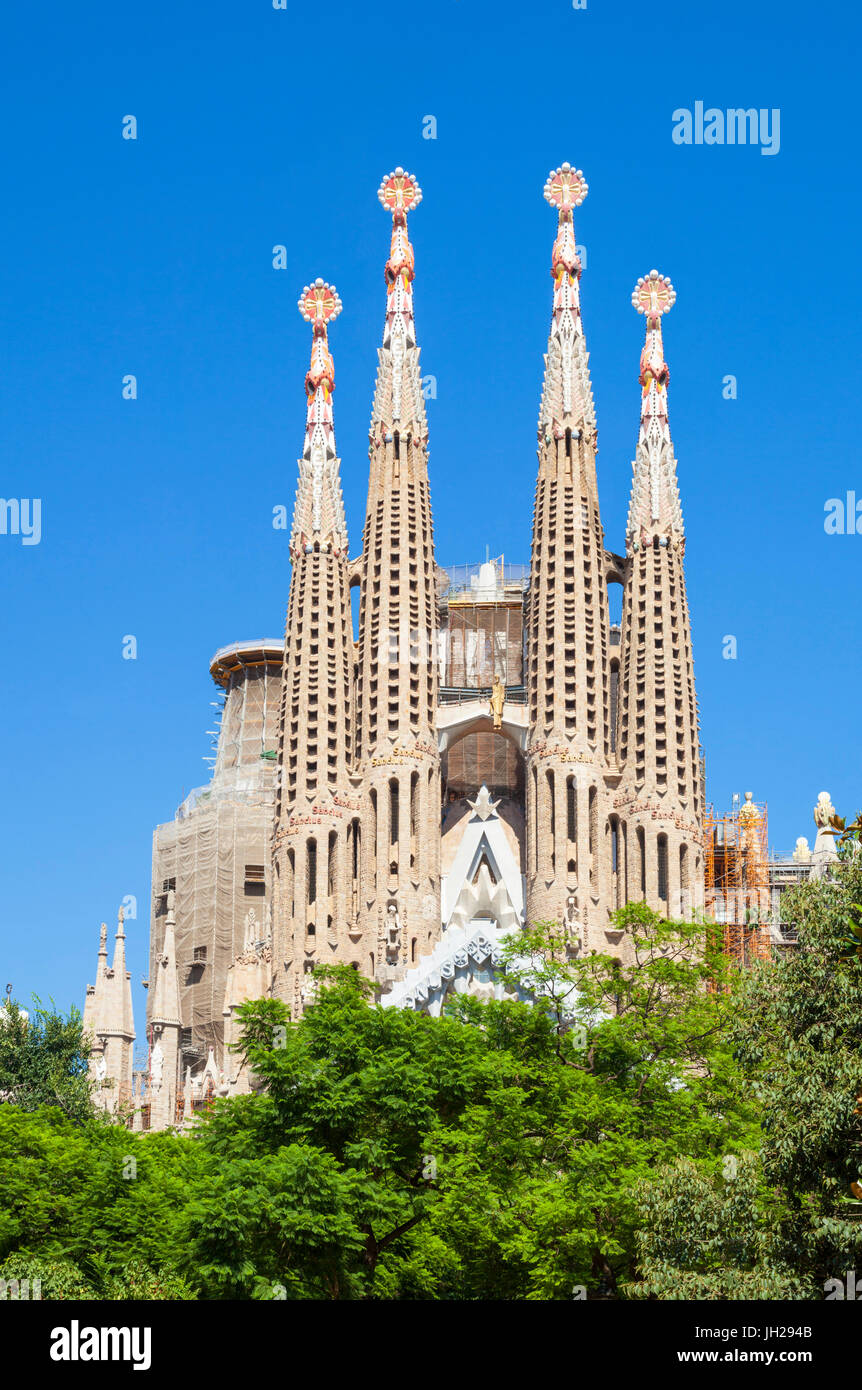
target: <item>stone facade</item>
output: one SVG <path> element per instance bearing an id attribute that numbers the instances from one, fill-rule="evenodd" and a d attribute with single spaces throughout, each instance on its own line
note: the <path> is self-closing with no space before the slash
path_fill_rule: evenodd
<path id="1" fill-rule="evenodd" d="M 415 261 L 406 221 L 422 198 L 416 179 L 399 168 L 384 179 L 378 197 L 392 219 L 384 324 L 370 428 L 368 494 L 361 554 L 350 561 L 333 414 L 335 371 L 327 334 L 342 305 L 334 288 L 319 279 L 304 289 L 299 308 L 312 327 L 311 363 L 306 378 L 306 427 L 290 544 L 292 568 L 283 651 L 259 644 L 267 711 L 260 745 L 246 739 L 229 777 L 223 720 L 212 790 L 194 799 L 194 816 L 230 815 L 241 822 L 219 878 L 231 908 L 196 890 L 195 854 L 172 873 L 184 828 L 159 827 L 154 873 L 149 1069 L 137 1098 L 139 1113 L 155 1128 L 189 1115 L 212 1096 L 233 1094 L 254 1084 L 230 1050 L 242 1000 L 274 994 L 298 1017 L 314 996 L 313 967 L 344 962 L 375 982 L 382 1003 L 439 1012 L 450 989 L 500 997 L 496 968 L 502 937 L 540 919 L 558 922 L 570 952 L 627 950 L 611 914 L 630 899 L 644 899 L 658 910 L 689 915 L 704 906 L 703 796 L 690 629 L 683 571 L 684 537 L 669 424 L 661 324 L 675 297 L 670 282 L 655 272 L 639 281 L 632 300 L 647 322 L 640 367 L 641 409 L 624 555 L 606 549 L 598 496 L 596 421 L 581 308 L 574 212 L 588 193 L 582 173 L 566 164 L 550 173 L 544 195 L 558 214 L 552 254 L 553 301 L 538 428 L 538 466 L 529 577 L 493 560 L 457 577 L 436 564 L 428 470 L 428 429 L 413 304 Z M 236 726 L 256 644 L 241 644 L 227 663 L 229 724 Z M 235 897 L 236 864 L 254 851 L 258 901 Z M 622 589 L 622 627 L 610 622 L 609 587 Z M 208 991 L 181 977 L 197 961 L 202 974 L 212 966 Z M 89 1021 L 98 1033 L 106 1003 L 88 995 Z M 349 590 L 359 585 L 359 628 L 354 641 Z"/>

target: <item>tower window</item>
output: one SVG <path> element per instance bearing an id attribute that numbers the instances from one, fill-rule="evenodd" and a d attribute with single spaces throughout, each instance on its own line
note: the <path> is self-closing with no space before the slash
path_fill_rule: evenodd
<path id="1" fill-rule="evenodd" d="M 307 902 L 309 906 L 313 906 L 317 896 L 317 846 L 315 841 L 309 840 L 307 846 Z"/>
<path id="2" fill-rule="evenodd" d="M 265 869 L 263 865 L 251 864 L 246 864 L 244 870 L 244 892 L 246 896 L 265 896 Z"/>
<path id="3" fill-rule="evenodd" d="M 668 845 L 667 836 L 663 834 L 658 836 L 657 847 L 658 875 L 658 896 L 662 905 L 667 909 L 668 903 Z"/>

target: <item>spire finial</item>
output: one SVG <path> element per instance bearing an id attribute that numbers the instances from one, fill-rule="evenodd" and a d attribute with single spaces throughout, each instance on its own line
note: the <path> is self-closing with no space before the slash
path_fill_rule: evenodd
<path id="1" fill-rule="evenodd" d="M 326 325 L 341 313 L 343 307 L 342 302 L 334 286 L 329 284 L 319 277 L 312 284 L 305 287 L 298 302 L 298 308 L 303 318 L 313 324 L 315 335 L 326 335 Z"/>
<path id="2" fill-rule="evenodd" d="M 632 294 L 632 305 L 646 319 L 646 340 L 641 353 L 639 379 L 642 388 L 641 425 L 627 528 L 628 542 L 636 549 L 654 535 L 658 536 L 662 545 L 667 545 L 670 534 L 683 537 L 683 521 L 676 478 L 676 468 L 669 428 L 667 394 L 669 370 L 664 357 L 662 333 L 662 317 L 675 305 L 676 293 L 670 279 L 654 269 L 639 279 Z"/>
<path id="3" fill-rule="evenodd" d="M 322 392 L 323 403 L 327 405 L 335 385 L 333 360 L 328 348 L 328 324 L 342 312 L 342 302 L 334 286 L 329 284 L 318 277 L 312 284 L 305 286 L 297 304 L 302 317 L 313 325 L 313 336 L 310 367 L 305 379 L 306 392 L 309 402 L 308 426 L 310 431 L 317 420 L 312 418 L 314 401 L 318 392 Z M 307 447 L 310 442 L 310 435 L 307 430 Z"/>
<path id="4" fill-rule="evenodd" d="M 667 417 L 666 390 L 669 379 L 669 370 L 664 359 L 661 326 L 661 318 L 674 306 L 676 294 L 670 279 L 654 269 L 647 275 L 639 278 L 632 295 L 632 306 L 646 318 L 646 342 L 641 355 L 639 380 L 642 387 L 642 421 L 654 416 L 663 419 Z"/>
<path id="5" fill-rule="evenodd" d="M 390 346 L 393 336 L 402 337 L 406 345 L 414 346 L 416 342 L 411 285 L 415 275 L 415 255 L 407 232 L 407 213 L 413 211 L 422 200 L 422 192 L 416 179 L 400 166 L 383 178 L 377 195 L 383 208 L 391 213 L 393 219 L 390 254 L 385 267 L 385 279 L 387 286 L 387 308 L 384 347 Z"/>
<path id="6" fill-rule="evenodd" d="M 582 270 L 575 240 L 573 222 L 573 209 L 581 205 L 587 196 L 588 186 L 581 170 L 573 169 L 570 164 L 566 163 L 551 171 L 545 184 L 543 195 L 550 205 L 558 209 L 558 231 L 553 250 L 551 273 L 557 288 L 555 295 L 555 319 L 564 308 L 578 308 L 574 282 L 575 278 L 579 279 Z M 570 292 L 561 297 L 558 292 L 564 287 Z"/>
<path id="7" fill-rule="evenodd" d="M 121 905 L 118 910 L 118 915 L 117 936 L 124 936 L 124 909 Z"/>
<path id="8" fill-rule="evenodd" d="M 652 269 L 648 275 L 639 277 L 637 284 L 632 295 L 632 305 L 638 312 L 647 316 L 647 328 L 658 328 L 658 320 L 674 306 L 676 293 L 669 278 Z"/>
<path id="9" fill-rule="evenodd" d="M 549 204 L 558 208 L 561 222 L 566 215 L 570 219 L 573 208 L 581 205 L 587 196 L 589 186 L 581 170 L 575 169 L 566 161 L 555 170 L 551 171 L 545 184 L 544 195 Z"/>
<path id="10" fill-rule="evenodd" d="M 422 191 L 416 179 L 399 166 L 382 180 L 378 193 L 379 200 L 384 209 L 391 212 L 395 220 L 404 221 L 406 213 L 414 210 L 422 200 Z"/>
<path id="11" fill-rule="evenodd" d="M 303 549 L 310 551 L 317 545 L 339 551 L 346 547 L 347 539 L 336 453 L 332 397 L 335 386 L 334 361 L 328 345 L 328 326 L 342 311 L 342 302 L 335 287 L 319 277 L 303 289 L 298 301 L 299 312 L 313 327 L 310 367 L 305 378 L 305 388 L 308 402 L 305 438 L 294 516 L 291 551 L 294 555 Z"/>
<path id="12" fill-rule="evenodd" d="M 562 438 L 566 428 L 582 429 L 592 441 L 595 437 L 595 420 L 580 313 L 579 284 L 582 268 L 578 255 L 573 222 L 573 209 L 581 205 L 587 196 L 588 186 L 582 171 L 567 162 L 549 172 L 543 192 L 546 201 L 558 210 L 558 226 L 552 254 L 551 276 L 554 282 L 553 310 L 539 429 L 539 439 Z"/>

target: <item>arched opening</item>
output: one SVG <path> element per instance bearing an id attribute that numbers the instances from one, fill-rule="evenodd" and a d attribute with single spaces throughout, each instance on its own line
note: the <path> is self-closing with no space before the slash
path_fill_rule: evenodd
<path id="1" fill-rule="evenodd" d="M 690 887 L 689 852 L 687 844 L 682 844 L 679 851 L 680 883 L 680 907 L 681 915 L 687 918 L 691 910 Z"/>
<path id="2" fill-rule="evenodd" d="M 317 843 L 312 839 L 308 839 L 307 844 L 306 881 L 306 899 L 309 916 L 313 917 L 317 896 Z"/>
<path id="3" fill-rule="evenodd" d="M 359 819 L 353 819 L 348 826 L 348 861 L 350 865 L 351 879 L 351 897 L 350 902 L 351 920 L 355 922 L 358 916 L 360 892 L 361 858 L 361 828 Z"/>
<path id="4" fill-rule="evenodd" d="M 287 865 L 287 872 L 284 887 L 285 901 L 291 922 L 294 919 L 296 908 L 294 897 L 295 869 L 295 854 L 292 848 L 287 851 L 286 861 Z"/>
<path id="5" fill-rule="evenodd" d="M 414 868 L 417 861 L 419 813 L 419 772 L 412 772 L 410 780 L 410 867 Z"/>
<path id="6" fill-rule="evenodd" d="M 566 778 L 566 815 L 567 835 L 566 864 L 567 872 L 570 877 L 576 876 L 577 872 L 577 787 L 574 775 Z"/>
<path id="7" fill-rule="evenodd" d="M 535 765 L 532 770 L 532 823 L 534 831 L 532 849 L 532 869 L 533 873 L 538 873 L 539 857 L 538 808 L 538 774 Z"/>
<path id="8" fill-rule="evenodd" d="M 657 837 L 657 887 L 658 897 L 661 909 L 665 914 L 669 914 L 668 840 L 667 835 L 662 833 Z"/>
<path id="9" fill-rule="evenodd" d="M 327 850 L 328 854 L 327 875 L 327 892 L 330 909 L 332 906 L 336 890 L 336 874 L 337 870 L 336 853 L 337 836 L 335 831 L 330 831 L 328 838 Z"/>
<path id="10" fill-rule="evenodd" d="M 609 675 L 610 679 L 609 690 L 609 717 L 610 723 L 609 734 L 610 752 L 616 752 L 617 744 L 617 730 L 620 662 L 618 658 L 611 657 Z"/>
<path id="11" fill-rule="evenodd" d="M 609 844 L 609 856 L 611 879 L 610 905 L 612 911 L 619 909 L 622 905 L 621 896 L 621 849 L 619 819 L 615 816 L 611 816 L 608 822 Z"/>
<path id="12" fill-rule="evenodd" d="M 393 778 L 389 783 L 389 867 L 391 875 L 397 875 L 399 867 L 398 863 L 399 855 L 399 787 L 397 779 Z"/>
<path id="13" fill-rule="evenodd" d="M 465 910 L 471 893 L 462 898 L 465 885 L 476 890 L 474 903 L 477 915 L 507 911 L 501 904 L 517 904 L 513 910 L 520 915 L 523 908 L 523 877 L 526 873 L 525 765 L 523 755 L 507 730 L 476 730 L 475 722 L 446 748 L 441 758 L 444 794 L 441 851 L 443 921 L 449 921 L 452 912 Z M 472 857 L 475 838 L 479 826 L 493 848 L 489 863 L 484 866 Z M 531 870 L 534 866 L 534 846 L 540 839 L 547 848 L 546 833 L 555 827 L 546 823 L 547 804 L 543 804 L 541 829 L 533 818 L 535 840 L 531 839 Z M 535 795 L 537 771 L 532 768 L 531 797 Z M 541 781 L 542 795 L 546 795 L 546 783 Z"/>
<path id="14" fill-rule="evenodd" d="M 608 737 L 609 751 L 614 754 L 617 750 L 617 734 L 619 699 L 621 635 L 624 590 L 623 579 L 615 570 L 607 574 L 607 598 L 609 622 L 609 680 Z"/>
<path id="15" fill-rule="evenodd" d="M 550 850 L 550 859 L 551 871 L 555 873 L 556 865 L 556 837 L 555 832 L 556 828 L 555 801 L 554 772 L 549 769 L 546 774 L 548 798 L 547 838 Z"/>

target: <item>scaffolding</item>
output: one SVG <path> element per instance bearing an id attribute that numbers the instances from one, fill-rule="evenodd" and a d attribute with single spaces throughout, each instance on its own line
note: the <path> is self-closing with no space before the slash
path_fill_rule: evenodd
<path id="1" fill-rule="evenodd" d="M 224 1038 L 224 1001 L 228 972 L 251 933 L 262 939 L 269 929 L 269 847 L 278 774 L 272 755 L 278 746 L 282 679 L 282 642 L 256 640 L 222 647 L 212 659 L 209 672 L 225 699 L 217 701 L 221 715 L 212 781 L 187 795 L 174 820 L 156 827 L 153 845 L 150 978 L 156 978 L 156 962 L 164 949 L 169 893 L 175 891 L 175 946 L 183 1026 L 181 1076 L 189 1065 L 195 1073 L 211 1050 L 220 1057 Z"/>
<path id="2" fill-rule="evenodd" d="M 705 902 L 707 915 L 715 924 L 722 937 L 726 955 L 739 966 L 746 966 L 771 957 L 770 915 L 771 911 L 769 867 L 767 803 L 755 803 L 748 794 L 742 806 L 736 801 L 730 814 L 717 815 L 713 806 L 708 806 L 704 824 L 706 841 Z"/>

